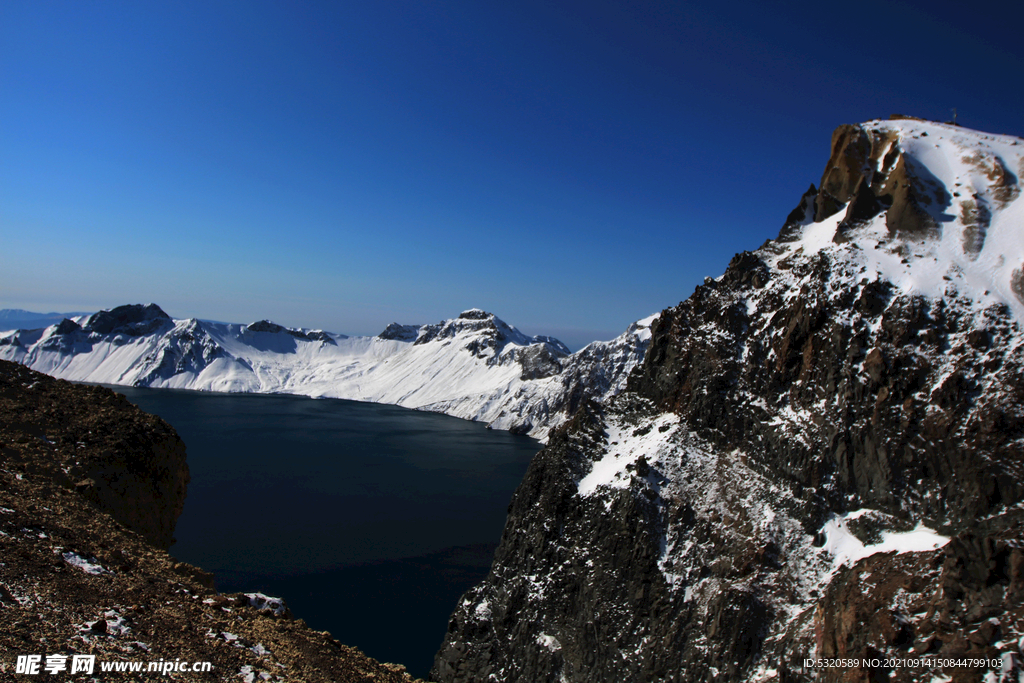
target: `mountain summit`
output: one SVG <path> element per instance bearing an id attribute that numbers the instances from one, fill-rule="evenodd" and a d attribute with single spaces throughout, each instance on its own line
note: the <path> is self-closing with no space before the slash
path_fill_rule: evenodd
<path id="1" fill-rule="evenodd" d="M 838 128 L 820 185 L 807 191 L 776 239 L 736 256 L 719 278 L 708 278 L 686 301 L 661 313 L 652 325 L 650 348 L 621 393 L 605 405 L 585 404 L 534 459 L 510 507 L 509 519 L 489 577 L 465 596 L 454 614 L 432 674 L 437 681 L 732 681 L 1017 680 L 1024 632 L 1024 302 L 1024 204 L 1019 198 L 1024 140 L 904 118 Z M 804 662 L 824 658 L 858 662 L 854 665 L 819 669 Z M 888 665 L 925 655 L 954 664 Z"/>
<path id="2" fill-rule="evenodd" d="M 788 221 L 777 241 L 788 246 L 787 254 L 824 252 L 862 266 L 863 277 L 886 280 L 902 294 L 942 298 L 955 289 L 981 305 L 1007 304 L 1019 321 L 1024 313 L 1024 210 L 1016 201 L 1020 193 L 1019 177 L 1024 171 L 1024 143 L 1014 137 L 989 135 L 943 124 L 903 119 L 840 127 L 833 135 L 832 152 L 818 191 L 813 186 Z"/>

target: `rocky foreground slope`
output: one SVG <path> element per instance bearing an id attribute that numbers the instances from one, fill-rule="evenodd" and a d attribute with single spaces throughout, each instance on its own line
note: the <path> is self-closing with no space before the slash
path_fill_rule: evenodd
<path id="1" fill-rule="evenodd" d="M 776 239 L 734 258 L 726 270 L 655 321 L 648 353 L 621 394 L 607 405 L 588 404 L 550 437 L 516 493 L 489 578 L 463 596 L 432 672 L 437 681 L 1021 681 L 1024 626 L 1024 210 L 1019 179 L 1024 173 L 1024 141 L 906 118 L 838 128 L 820 187 L 811 187 Z"/>
<path id="2" fill-rule="evenodd" d="M 386 403 L 449 414 L 542 439 L 577 410 L 584 396 L 602 400 L 622 390 L 630 370 L 641 360 L 650 337 L 650 318 L 638 322 L 612 341 L 593 343 L 573 354 L 554 337 L 529 337 L 492 314 L 476 309 L 465 311 L 459 317 L 428 325 L 390 325 L 377 337 L 348 337 L 316 330 L 289 329 L 265 320 L 246 325 L 171 319 L 158 305 L 126 305 L 34 330 L 18 330 L 0 334 L 0 356 L 62 379 L 109 384 L 231 392 L 287 393 Z"/>
<path id="3" fill-rule="evenodd" d="M 142 412 L 108 389 L 70 384 L 6 361 L 0 361 L 0 680 L 75 680 L 288 681 L 411 683 L 403 667 L 375 661 L 292 618 L 282 603 L 258 594 L 218 594 L 213 588 L 213 576 L 175 559 L 165 552 L 185 498 L 188 474 L 183 443 L 164 421 Z M 179 662 L 212 664 L 209 672 L 119 674 L 102 672 L 102 664 Z M 95 655 L 93 675 L 70 674 L 74 655 Z M 17 675 L 17 656 L 40 656 L 38 675 Z M 51 674 L 46 671 L 47 656 L 63 656 L 62 668 Z"/>

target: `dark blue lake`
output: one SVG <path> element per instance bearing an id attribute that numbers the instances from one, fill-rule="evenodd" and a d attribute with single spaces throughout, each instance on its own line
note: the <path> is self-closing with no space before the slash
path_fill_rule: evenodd
<path id="1" fill-rule="evenodd" d="M 508 503 L 539 443 L 531 439 L 485 428 L 482 424 L 385 405 L 278 395 L 227 394 L 112 387 L 144 410 L 159 415 L 174 426 L 186 444 L 191 477 L 185 508 L 178 522 L 171 555 L 215 573 L 221 592 L 258 591 L 285 598 L 296 617 L 379 660 L 405 664 L 413 674 L 425 678 L 459 596 L 486 575 L 504 524 Z"/>

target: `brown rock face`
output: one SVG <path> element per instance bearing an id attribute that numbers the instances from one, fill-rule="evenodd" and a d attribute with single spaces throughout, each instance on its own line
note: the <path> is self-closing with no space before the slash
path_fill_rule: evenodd
<path id="1" fill-rule="evenodd" d="M 885 179 L 896 163 L 899 153 L 894 144 L 898 136 L 893 132 L 881 133 L 865 130 L 857 125 L 843 125 L 836 129 L 832 138 L 832 151 L 821 180 L 821 189 L 816 200 L 814 220 L 819 221 L 836 213 L 856 195 L 862 182 L 875 193 L 879 194 L 880 180 Z"/>
<path id="2" fill-rule="evenodd" d="M 832 151 L 820 184 L 820 190 L 816 204 L 815 220 L 819 221 L 838 212 L 842 206 L 849 201 L 868 169 L 868 162 L 871 150 L 871 139 L 860 126 L 845 125 L 837 128 L 832 137 Z"/>
<path id="3" fill-rule="evenodd" d="M 884 211 L 889 233 L 906 237 L 923 237 L 931 235 L 939 227 L 933 214 L 939 214 L 949 206 L 950 198 L 940 184 L 923 169 L 917 168 L 900 150 L 896 131 L 880 132 L 853 125 L 843 125 L 835 130 L 832 140 L 832 151 L 821 180 L 821 187 L 814 200 L 814 221 L 820 221 L 836 213 L 846 206 L 846 215 L 835 238 L 837 242 L 845 241 L 845 229 L 868 220 Z M 1006 195 L 1011 200 L 1016 178 L 997 160 L 978 160 L 993 181 L 1007 186 Z M 779 238 L 785 242 L 785 234 Z"/>
<path id="4" fill-rule="evenodd" d="M 880 680 L 916 682 L 939 668 L 920 665 L 886 666 L 886 662 L 923 658 L 960 659 L 964 662 L 943 672 L 955 683 L 984 680 L 987 667 L 976 664 L 980 661 L 999 661 L 1005 648 L 996 646 L 1007 630 L 1024 619 L 1024 604 L 1017 593 L 1024 556 L 1013 539 L 1021 534 L 1022 515 L 1016 513 L 992 520 L 981 529 L 955 537 L 945 549 L 932 552 L 874 555 L 840 571 L 822 598 L 816 618 L 818 655 L 826 658 L 855 659 L 880 659 L 878 665 L 821 671 L 819 680 L 839 683 Z"/>
<path id="5" fill-rule="evenodd" d="M 890 234 L 908 236 L 926 236 L 937 227 L 937 223 L 924 207 L 933 203 L 940 208 L 945 208 L 949 202 L 945 192 L 939 188 L 937 183 L 922 177 L 922 171 L 914 168 L 906 156 L 900 154 L 895 166 L 886 178 L 881 188 L 881 194 L 888 199 L 889 207 L 886 213 L 886 224 Z"/>
<path id="6" fill-rule="evenodd" d="M 1011 289 L 1018 300 L 1024 303 L 1024 264 L 1022 267 L 1014 270 L 1011 276 Z"/>
<path id="7" fill-rule="evenodd" d="M 167 548 L 173 543 L 173 529 L 184 505 L 189 476 L 184 445 L 173 428 L 161 419 L 143 412 L 111 390 L 99 387 L 76 385 L 35 372 L 15 363 L 0 360 L 0 438 L 4 443 L 2 457 L 4 461 L 30 462 L 32 468 L 50 474 L 59 485 L 72 487 L 102 510 L 158 547 Z"/>

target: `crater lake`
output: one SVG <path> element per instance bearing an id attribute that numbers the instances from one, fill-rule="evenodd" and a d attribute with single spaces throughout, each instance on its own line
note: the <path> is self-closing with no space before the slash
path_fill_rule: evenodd
<path id="1" fill-rule="evenodd" d="M 162 417 L 176 429 L 186 445 L 191 481 L 170 554 L 215 574 L 219 592 L 261 592 L 285 599 L 294 616 L 379 660 L 404 664 L 414 676 L 426 677 L 459 596 L 487 574 L 511 498 L 540 442 L 452 417 L 388 405 L 286 395 L 232 394 L 111 386 L 141 408 Z"/>

